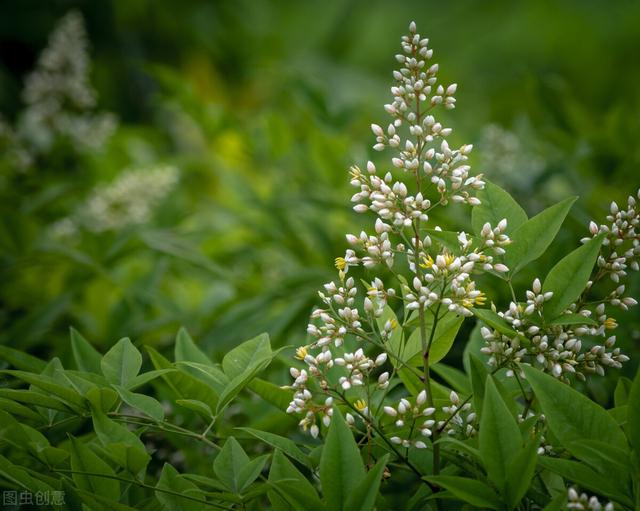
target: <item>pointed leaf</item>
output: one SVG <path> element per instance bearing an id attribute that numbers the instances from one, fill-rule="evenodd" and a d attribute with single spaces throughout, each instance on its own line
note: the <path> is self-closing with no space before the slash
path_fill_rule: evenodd
<path id="1" fill-rule="evenodd" d="M 215 459 L 213 465 L 214 471 L 219 480 L 233 493 L 239 493 L 240 487 L 239 475 L 244 467 L 250 462 L 249 458 L 243 449 L 234 437 L 229 437 L 225 443 L 222 449 Z"/>
<path id="2" fill-rule="evenodd" d="M 177 335 L 174 350 L 175 361 L 185 361 L 194 362 L 207 365 L 212 365 L 212 361 L 210 359 L 195 343 L 190 336 L 185 328 L 181 327 Z"/>
<path id="3" fill-rule="evenodd" d="M 248 369 L 259 364 L 264 360 L 271 357 L 272 353 L 270 345 L 269 336 L 264 333 L 252 339 L 241 344 L 226 354 L 223 359 L 222 366 L 225 373 L 230 379 L 234 378 Z"/>
<path id="4" fill-rule="evenodd" d="M 365 471 L 359 450 L 351 432 L 338 408 L 335 408 L 322 453 L 319 470 L 322 487 L 327 507 L 337 511 L 346 509 L 345 504 L 347 499 L 365 475 Z"/>
<path id="5" fill-rule="evenodd" d="M 79 488 L 104 497 L 113 498 L 119 498 L 120 494 L 120 482 L 110 477 L 116 476 L 114 470 L 86 445 L 75 438 L 71 436 L 71 469 L 76 472 L 86 472 L 104 475 L 106 477 L 93 476 L 77 473 L 72 474 L 73 480 Z"/>
<path id="6" fill-rule="evenodd" d="M 506 218 L 508 220 L 507 229 L 508 234 L 525 223 L 528 219 L 527 215 L 520 205 L 516 202 L 510 194 L 494 183 L 486 181 L 484 189 L 478 191 L 477 196 L 482 203 L 472 209 L 472 224 L 474 232 L 479 235 L 483 226 L 487 221 L 494 229 L 501 220 Z"/>
<path id="7" fill-rule="evenodd" d="M 238 427 L 237 429 L 244 431 L 256 438 L 280 450 L 288 456 L 304 465 L 310 466 L 309 457 L 301 451 L 297 445 L 290 439 L 268 432 L 246 427 Z"/>
<path id="8" fill-rule="evenodd" d="M 548 208 L 525 222 L 512 232 L 510 236 L 512 242 L 507 249 L 504 259 L 505 263 L 510 269 L 510 275 L 514 275 L 529 263 L 541 256 L 553 241 L 577 197 L 570 197 Z"/>
<path id="9" fill-rule="evenodd" d="M 593 440 L 607 442 L 612 446 L 623 450 L 627 448 L 625 436 L 613 418 L 601 407 L 576 390 L 554 378 L 530 366 L 523 365 L 522 368 L 539 402 L 549 427 L 564 447 L 570 450 L 573 442 L 583 440 Z"/>
<path id="10" fill-rule="evenodd" d="M 555 318 L 560 316 L 569 305 L 579 298 L 589 280 L 601 247 L 604 235 L 599 235 L 586 243 L 563 258 L 550 270 L 543 284 L 543 292 L 553 292 L 552 298 L 544 304 L 543 310 L 546 317 Z"/>
<path id="11" fill-rule="evenodd" d="M 382 476 L 385 468 L 388 461 L 389 455 L 386 453 L 366 475 L 348 496 L 345 507 L 348 511 L 373 511 L 379 492 Z"/>
<path id="12" fill-rule="evenodd" d="M 443 488 L 449 491 L 458 498 L 474 506 L 481 508 L 495 509 L 496 510 L 502 509 L 502 504 L 500 500 L 493 490 L 487 485 L 477 480 L 457 476 L 440 475 L 425 477 L 426 480 Z"/>
<path id="13" fill-rule="evenodd" d="M 515 420 L 501 396 L 492 377 L 487 377 L 486 382 L 485 394 L 480 422 L 479 437 L 479 447 L 483 462 L 489 477 L 499 488 L 503 488 L 506 480 L 508 467 L 516 453 L 520 450 L 522 443 L 522 436 Z"/>
<path id="14" fill-rule="evenodd" d="M 82 371 L 93 372 L 91 373 L 101 374 L 101 368 L 100 363 L 102 356 L 78 331 L 71 327 L 70 332 L 71 345 L 74 358 L 77 368 Z"/>
<path id="15" fill-rule="evenodd" d="M 164 421 L 164 410 L 162 404 L 150 396 L 138 393 L 134 393 L 121 386 L 113 385 L 123 401 L 134 408 L 138 409 L 157 421 Z"/>
<path id="16" fill-rule="evenodd" d="M 137 376 L 142 364 L 142 357 L 140 353 L 128 338 L 123 338 L 114 345 L 104 356 L 101 361 L 101 366 L 102 372 L 109 383 L 125 386 L 131 380 Z"/>

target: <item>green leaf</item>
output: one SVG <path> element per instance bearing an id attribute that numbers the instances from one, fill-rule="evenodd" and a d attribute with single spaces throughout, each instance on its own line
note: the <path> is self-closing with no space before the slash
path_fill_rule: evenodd
<path id="1" fill-rule="evenodd" d="M 112 468 L 98 456 L 85 444 L 71 436 L 71 469 L 76 472 L 85 472 L 104 475 L 106 477 L 94 476 L 77 473 L 71 474 L 75 483 L 79 488 L 100 496 L 119 499 L 120 493 L 120 484 L 118 480 L 112 478 L 115 474 Z"/>
<path id="2" fill-rule="evenodd" d="M 518 228 L 528 220 L 527 215 L 520 205 L 516 202 L 510 194 L 494 183 L 486 181 L 484 189 L 478 191 L 477 196 L 481 201 L 481 205 L 475 206 L 472 210 L 472 223 L 473 229 L 476 235 L 480 235 L 483 225 L 488 222 L 494 229 L 500 221 L 505 218 L 508 219 L 507 234 Z"/>
<path id="3" fill-rule="evenodd" d="M 60 398 L 76 410 L 81 411 L 84 407 L 85 402 L 83 397 L 76 391 L 66 386 L 59 384 L 57 380 L 49 376 L 42 374 L 39 375 L 17 370 L 2 370 L 0 373 L 13 376 L 33 386 L 43 390 Z"/>
<path id="4" fill-rule="evenodd" d="M 517 452 L 522 448 L 522 436 L 515 420 L 504 401 L 496 386 L 492 377 L 487 377 L 486 382 L 485 395 L 480 419 L 479 440 L 479 448 L 483 463 L 490 479 L 499 489 L 504 489 L 509 466 Z"/>
<path id="5" fill-rule="evenodd" d="M 489 309 L 480 309 L 474 308 L 471 313 L 487 325 L 500 333 L 513 339 L 517 337 L 522 345 L 529 345 L 529 340 L 517 332 L 499 315 L 495 312 Z"/>
<path id="6" fill-rule="evenodd" d="M 432 229 L 428 229 L 427 233 L 431 240 L 439 244 L 441 248 L 455 254 L 460 252 L 460 243 L 458 239 L 458 233 L 451 231 L 444 231 Z"/>
<path id="7" fill-rule="evenodd" d="M 210 358 L 196 345 L 184 327 L 181 327 L 177 335 L 174 350 L 175 361 L 185 361 L 194 362 L 206 365 L 212 365 Z"/>
<path id="8" fill-rule="evenodd" d="M 162 509 L 168 511 L 201 511 L 203 508 L 203 504 L 190 499 L 204 500 L 204 496 L 202 491 L 197 486 L 180 475 L 174 467 L 167 463 L 165 463 L 159 480 L 156 486 L 155 496 L 162 506 Z M 168 490 L 170 493 L 157 490 Z"/>
<path id="9" fill-rule="evenodd" d="M 329 509 L 337 511 L 347 509 L 345 505 L 347 499 L 365 475 L 365 471 L 359 450 L 351 432 L 338 408 L 334 408 L 334 411 L 320 461 L 319 473 L 326 504 Z"/>
<path id="10" fill-rule="evenodd" d="M 614 393 L 614 401 L 615 407 L 619 407 L 627 405 L 630 395 L 633 384 L 633 381 L 626 377 L 619 377 Z"/>
<path id="11" fill-rule="evenodd" d="M 150 459 L 142 442 L 136 435 L 124 426 L 107 417 L 103 412 L 93 407 L 92 419 L 95 432 L 102 445 L 108 450 L 106 451 L 113 460 L 128 470 L 133 474 L 137 474 L 143 470 L 147 465 Z"/>
<path id="12" fill-rule="evenodd" d="M 435 333 L 429 351 L 429 363 L 436 363 L 443 359 L 450 350 L 461 326 L 465 318 L 454 314 L 447 314 L 437 324 Z M 419 366 L 423 365 L 422 346 L 420 328 L 416 328 L 407 340 L 403 355 L 413 366 Z M 433 323 L 427 323 L 427 339 L 433 327 Z"/>
<path id="13" fill-rule="evenodd" d="M 13 463 L 0 454 L 0 476 L 11 484 L 7 485 L 11 488 L 20 489 L 20 490 L 24 489 L 32 493 L 43 492 L 49 492 L 53 491 L 53 488 L 44 482 L 31 475 L 22 467 Z M 2 485 L 6 488 L 6 483 Z"/>
<path id="14" fill-rule="evenodd" d="M 258 457 L 252 460 L 242 467 L 238 475 L 238 493 L 242 493 L 258 478 L 270 456 L 267 454 Z"/>
<path id="15" fill-rule="evenodd" d="M 264 333 L 252 339 L 241 344 L 226 354 L 222 362 L 222 366 L 225 373 L 231 380 L 250 368 L 260 364 L 266 359 L 270 359 L 272 355 L 268 334 Z"/>
<path id="16" fill-rule="evenodd" d="M 476 507 L 492 509 L 498 510 L 503 508 L 500 500 L 494 491 L 487 485 L 477 480 L 457 476 L 441 475 L 437 476 L 429 476 L 425 477 L 426 480 L 443 488 L 449 491 L 458 498 Z"/>
<path id="17" fill-rule="evenodd" d="M 179 399 L 175 401 L 178 405 L 193 411 L 210 420 L 215 416 L 208 404 L 198 400 L 188 399 Z"/>
<path id="18" fill-rule="evenodd" d="M 71 327 L 70 334 L 71 344 L 73 355 L 77 368 L 82 371 L 93 372 L 91 373 L 101 374 L 101 367 L 100 365 L 102 356 L 78 331 Z"/>
<path id="19" fill-rule="evenodd" d="M 226 407 L 248 384 L 252 379 L 269 365 L 271 358 L 263 359 L 262 363 L 248 367 L 245 371 L 239 374 L 232 379 L 220 395 L 216 410 L 216 415 L 220 415 Z"/>
<path id="20" fill-rule="evenodd" d="M 23 351 L 12 348 L 8 346 L 0 345 L 0 360 L 3 360 L 17 369 L 34 373 L 41 373 L 47 365 L 46 362 Z"/>
<path id="21" fill-rule="evenodd" d="M 629 442 L 638 455 L 640 452 L 640 369 L 639 369 L 633 381 L 629 395 L 628 403 L 627 422 L 627 434 L 629 438 Z"/>
<path id="22" fill-rule="evenodd" d="M 373 511 L 378 495 L 383 473 L 389 458 L 389 453 L 383 456 L 354 489 L 348 497 L 344 508 L 351 511 Z"/>
<path id="23" fill-rule="evenodd" d="M 293 390 L 287 388 L 283 388 L 266 380 L 258 378 L 255 378 L 247 384 L 247 388 L 262 398 L 262 399 L 271 404 L 281 411 L 285 410 L 293 398 L 294 392 Z"/>
<path id="24" fill-rule="evenodd" d="M 534 475 L 537 461 L 537 450 L 539 446 L 539 438 L 537 437 L 530 440 L 521 448 L 516 452 L 511 461 L 507 466 L 506 474 L 505 495 L 505 499 L 508 509 L 515 509 L 526 493 L 529 488 Z"/>
<path id="25" fill-rule="evenodd" d="M 471 395 L 471 387 L 466 374 L 458 369 L 441 363 L 430 365 L 431 370 L 439 376 L 457 392 L 465 396 Z"/>
<path id="26" fill-rule="evenodd" d="M 591 466 L 594 470 L 618 481 L 622 481 L 629 478 L 630 474 L 631 464 L 628 451 L 618 449 L 604 442 L 593 440 L 572 441 L 570 449 L 575 456 Z"/>
<path id="27" fill-rule="evenodd" d="M 280 450 L 288 456 L 304 465 L 310 466 L 309 457 L 301 451 L 293 441 L 289 439 L 266 431 L 262 431 L 247 427 L 240 427 L 235 428 L 241 430 L 266 443 Z"/>
<path id="28" fill-rule="evenodd" d="M 530 366 L 522 365 L 523 370 L 539 402 L 549 427 L 564 447 L 571 450 L 571 443 L 582 440 L 593 440 L 607 442 L 612 446 L 623 450 L 627 448 L 625 436 L 613 418 L 601 407 L 576 390 L 554 378 Z"/>
<path id="29" fill-rule="evenodd" d="M 546 317 L 555 318 L 560 316 L 569 305 L 579 298 L 589 280 L 601 247 L 604 234 L 601 234 L 570 253 L 562 259 L 550 270 L 543 284 L 543 292 L 553 292 L 552 298 L 544 304 L 543 310 Z"/>
<path id="30" fill-rule="evenodd" d="M 562 314 L 547 323 L 549 325 L 585 325 L 598 326 L 598 322 L 591 318 L 585 316 L 581 314 L 572 313 L 570 314 Z"/>
<path id="31" fill-rule="evenodd" d="M 142 364 L 142 357 L 140 353 L 128 338 L 123 338 L 116 343 L 103 357 L 100 364 L 103 374 L 109 383 L 126 386 L 128 382 L 137 376 Z"/>
<path id="32" fill-rule="evenodd" d="M 570 197 L 548 208 L 525 222 L 512 232 L 510 236 L 512 243 L 508 248 L 504 257 L 505 264 L 509 267 L 511 276 L 519 272 L 522 268 L 542 255 L 553 241 L 577 197 Z"/>
<path id="33" fill-rule="evenodd" d="M 630 507 L 633 507 L 633 501 L 625 493 L 625 489 L 617 487 L 616 482 L 606 477 L 590 468 L 581 462 L 544 456 L 539 456 L 538 461 L 539 465 L 563 477 L 568 480 L 576 483 L 585 489 L 602 495 Z"/>
<path id="34" fill-rule="evenodd" d="M 154 370 L 139 374 L 128 382 L 126 386 L 127 390 L 133 391 L 138 388 L 163 375 L 177 371 L 172 368 L 166 368 L 164 369 L 160 369 Z"/>
<path id="35" fill-rule="evenodd" d="M 275 491 L 269 493 L 269 498 L 275 510 L 316 511 L 321 511 L 325 509 L 317 494 L 315 488 L 278 449 L 274 453 L 268 479 L 269 483 L 273 485 Z"/>
<path id="36" fill-rule="evenodd" d="M 184 371 L 213 389 L 217 395 L 221 394 L 229 384 L 230 378 L 217 366 L 203 364 L 195 362 L 180 361 L 175 364 L 182 371 Z"/>
<path id="37" fill-rule="evenodd" d="M 19 402 L 26 403 L 44 408 L 66 412 L 70 412 L 70 408 L 60 399 L 56 397 L 44 395 L 44 394 L 31 390 L 21 389 L 12 389 L 0 388 L 0 397 Z"/>
<path id="38" fill-rule="evenodd" d="M 212 409 L 216 408 L 218 400 L 216 390 L 210 386 L 197 379 L 190 374 L 172 369 L 170 362 L 153 348 L 147 346 L 145 347 L 156 370 L 170 370 L 161 375 L 163 380 L 173 392 L 178 399 L 195 399 L 207 403 Z"/>
<path id="39" fill-rule="evenodd" d="M 115 405 L 118 401 L 118 396 L 117 392 L 110 388 L 106 387 L 95 387 L 86 392 L 86 397 L 92 406 L 93 407 L 98 409 L 105 413 L 109 412 Z"/>
<path id="40" fill-rule="evenodd" d="M 18 415 L 27 419 L 34 421 L 39 422 L 43 419 L 41 415 L 34 411 L 30 408 L 19 403 L 19 402 L 0 397 L 0 409 L 9 413 L 13 415 Z"/>
<path id="41" fill-rule="evenodd" d="M 138 409 L 157 421 L 164 421 L 164 412 L 162 404 L 155 399 L 153 397 L 138 393 L 134 393 L 121 386 L 113 385 L 123 401 L 134 408 Z"/>
<path id="42" fill-rule="evenodd" d="M 479 358 L 472 354 L 469 355 L 469 373 L 473 393 L 472 398 L 475 411 L 476 410 L 482 410 L 485 393 L 486 383 L 488 372 L 484 363 Z"/>
<path id="43" fill-rule="evenodd" d="M 229 437 L 226 441 L 222 449 L 213 462 L 213 468 L 215 473 L 218 478 L 229 490 L 235 494 L 240 493 L 240 481 L 239 476 L 243 468 L 248 464 L 250 460 L 246 453 L 234 437 Z"/>

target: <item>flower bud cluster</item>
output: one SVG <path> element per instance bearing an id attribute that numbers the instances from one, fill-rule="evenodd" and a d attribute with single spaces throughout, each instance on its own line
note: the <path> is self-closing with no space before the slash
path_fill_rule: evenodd
<path id="1" fill-rule="evenodd" d="M 428 213 L 432 205 L 430 200 L 426 199 L 421 192 L 411 196 L 405 183 L 398 181 L 394 181 L 392 174 L 388 171 L 383 178 L 379 177 L 375 166 L 372 162 L 368 162 L 366 175 L 357 166 L 353 166 L 350 172 L 352 185 L 361 190 L 352 196 L 351 201 L 358 203 L 353 209 L 360 214 L 370 210 L 377 214 L 382 223 L 376 223 L 376 231 L 381 235 L 390 231 L 392 226 L 397 229 L 411 226 L 413 221 L 417 219 L 427 222 L 428 218 Z M 363 203 L 366 199 L 369 205 Z"/>
<path id="2" fill-rule="evenodd" d="M 481 332 L 486 344 L 481 351 L 489 356 L 489 365 L 496 367 L 513 367 L 522 362 L 532 364 L 566 382 L 571 375 L 583 380 L 590 374 L 604 375 L 606 367 L 620 368 L 623 363 L 630 359 L 615 346 L 616 336 L 608 336 L 608 331 L 617 327 L 616 320 L 606 315 L 605 303 L 599 303 L 593 311 L 587 306 L 575 303 L 568 308 L 567 312 L 572 314 L 572 322 L 564 325 L 561 320 L 549 323 L 543 322 L 543 307 L 554 295 L 550 292 L 543 292 L 540 280 L 535 278 L 531 290 L 526 291 L 526 302 L 522 303 L 511 302 L 508 310 L 498 313 L 513 329 L 518 335 L 506 335 L 492 328 L 482 327 Z M 603 343 L 583 349 L 583 340 L 585 336 L 606 338 Z M 585 317 L 584 323 L 575 320 L 581 316 Z"/>
<path id="3" fill-rule="evenodd" d="M 603 246 L 608 248 L 608 252 L 603 251 L 598 259 L 597 264 L 603 274 L 608 275 L 613 282 L 617 283 L 627 275 L 627 267 L 638 272 L 640 255 L 640 234 L 637 230 L 640 223 L 640 213 L 637 202 L 640 197 L 640 189 L 635 196 L 628 196 L 626 209 L 620 208 L 616 202 L 612 202 L 610 206 L 610 213 L 606 218 L 608 223 L 599 225 L 592 221 L 588 227 L 593 238 L 604 232 Z M 583 238 L 584 243 L 591 238 Z"/>
<path id="4" fill-rule="evenodd" d="M 444 418 L 438 422 L 438 429 L 444 432 L 450 436 L 455 436 L 459 438 L 466 438 L 473 437 L 477 432 L 478 425 L 477 414 L 472 410 L 472 406 L 470 402 L 462 402 L 455 391 L 451 391 L 449 398 L 451 404 L 442 407 Z"/>
<path id="5" fill-rule="evenodd" d="M 590 497 L 585 493 L 581 493 L 579 494 L 575 487 L 568 488 L 567 497 L 568 502 L 567 503 L 566 510 L 593 511 L 614 511 L 614 504 L 610 502 L 603 506 L 595 495 Z"/>
<path id="6" fill-rule="evenodd" d="M 399 430 L 397 434 L 391 437 L 390 441 L 395 444 L 405 447 L 415 447 L 419 449 L 423 449 L 427 447 L 425 443 L 421 438 L 427 438 L 432 436 L 435 419 L 424 419 L 430 417 L 435 413 L 436 409 L 427 405 L 427 394 L 425 390 L 422 390 L 415 399 L 413 405 L 407 398 L 402 398 L 396 406 L 385 406 L 383 410 L 386 415 L 394 419 L 393 425 Z M 415 430 L 418 439 L 413 438 Z"/>

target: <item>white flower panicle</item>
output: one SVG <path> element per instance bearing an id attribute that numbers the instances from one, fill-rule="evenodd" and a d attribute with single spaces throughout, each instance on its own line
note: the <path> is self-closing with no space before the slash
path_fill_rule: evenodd
<path id="1" fill-rule="evenodd" d="M 540 279 L 535 279 L 531 290 L 526 292 L 526 302 L 511 302 L 508 310 L 498 313 L 520 336 L 514 337 L 503 334 L 491 328 L 483 327 L 481 332 L 486 344 L 482 351 L 489 356 L 489 363 L 495 367 L 509 366 L 513 368 L 520 362 L 530 363 L 565 381 L 572 375 L 583 381 L 589 374 L 604 375 L 606 367 L 619 368 L 630 359 L 616 347 L 616 336 L 609 333 L 617 328 L 617 320 L 611 315 L 613 309 L 627 310 L 638 303 L 632 296 L 625 296 L 626 286 L 620 282 L 627 274 L 628 268 L 638 271 L 640 254 L 640 234 L 636 230 L 640 221 L 636 197 L 629 196 L 626 209 L 621 209 L 615 202 L 611 204 L 606 224 L 599 225 L 592 221 L 589 226 L 590 237 L 586 237 L 581 241 L 586 242 L 599 235 L 604 235 L 601 251 L 592 277 L 579 300 L 569 306 L 565 312 L 572 315 L 572 321 L 568 324 L 557 321 L 550 325 L 541 321 L 543 304 L 553 297 L 551 292 L 543 293 Z M 596 282 L 605 281 L 607 276 L 615 286 L 602 298 L 586 298 Z M 585 337 L 603 338 L 603 343 L 588 345 L 584 341 Z M 584 322 L 579 321 L 582 315 Z"/>
<path id="2" fill-rule="evenodd" d="M 78 150 L 96 150 L 101 148 L 114 131 L 117 123 L 115 117 L 109 113 L 98 114 L 91 112 L 96 108 L 97 96 L 89 80 L 91 63 L 88 52 L 88 41 L 83 19 L 80 13 L 71 11 L 61 19 L 50 36 L 48 45 L 40 56 L 35 70 L 27 77 L 23 94 L 27 106 L 20 119 L 18 129 L 20 135 L 32 149 L 38 152 L 48 150 L 60 137 L 68 139 Z"/>
<path id="3" fill-rule="evenodd" d="M 566 510 L 593 511 L 614 511 L 614 505 L 611 501 L 604 505 L 603 506 L 595 495 L 590 497 L 585 493 L 579 493 L 573 486 L 567 489 L 567 503 Z"/>
<path id="4" fill-rule="evenodd" d="M 345 416 L 351 425 L 380 420 L 377 413 L 394 419 L 384 428 L 393 429 L 391 442 L 402 447 L 425 448 L 424 440 L 432 435 L 438 421 L 442 431 L 471 436 L 475 431 L 475 416 L 469 403 L 456 403 L 436 409 L 425 389 L 414 398 L 402 398 L 396 406 L 383 404 L 393 371 L 384 367 L 390 361 L 394 367 L 407 363 L 386 346 L 401 337 L 411 317 L 434 307 L 441 308 L 443 314 L 469 316 L 472 308 L 485 303 L 485 295 L 476 287 L 475 276 L 483 272 L 506 272 L 508 268 L 495 260 L 510 242 L 506 233 L 507 219 L 494 226 L 486 224 L 477 240 L 464 232 L 444 234 L 438 226 L 429 226 L 431 210 L 452 203 L 480 204 L 474 193 L 485 186 L 481 175 L 471 177 L 468 159 L 472 145 L 451 148 L 447 140 L 452 130 L 438 122 L 434 116 L 438 108 L 454 109 L 456 85 L 441 86 L 437 79 L 438 65 L 431 62 L 433 55 L 427 40 L 419 37 L 412 22 L 409 35 L 402 37 L 402 54 L 395 57 L 402 66 L 394 72 L 393 101 L 384 107 L 392 119 L 387 128 L 372 124 L 376 151 L 392 150 L 391 168 L 381 173 L 371 160 L 363 171 L 356 165 L 350 169 L 350 182 L 359 190 L 352 198 L 357 212 L 372 212 L 377 216 L 371 231 L 345 235 L 350 247 L 343 256 L 335 259 L 339 280 L 325 284 L 319 295 L 323 305 L 313 311 L 307 331 L 310 340 L 297 350 L 296 357 L 303 366 L 290 368 L 295 396 L 286 411 L 303 415 L 300 425 L 314 436 L 318 434 L 318 428 L 330 422 L 331 412 L 326 403 L 336 398 L 354 410 Z M 408 272 L 411 278 L 398 277 L 396 284 L 388 285 L 378 276 L 366 283 L 362 293 L 356 278 L 347 275 L 353 267 L 388 270 L 397 275 Z M 396 318 L 383 319 L 391 301 L 403 305 L 405 322 L 401 325 Z M 371 401 L 377 404 L 370 410 Z"/>
<path id="5" fill-rule="evenodd" d="M 122 229 L 128 226 L 144 224 L 150 220 L 152 214 L 159 203 L 175 186 L 179 177 L 179 170 L 172 166 L 157 166 L 123 171 L 112 183 L 96 187 L 89 196 L 76 210 L 73 215 L 56 222 L 52 228 L 54 236 L 61 237 L 72 235 L 82 229 L 97 233 Z"/>

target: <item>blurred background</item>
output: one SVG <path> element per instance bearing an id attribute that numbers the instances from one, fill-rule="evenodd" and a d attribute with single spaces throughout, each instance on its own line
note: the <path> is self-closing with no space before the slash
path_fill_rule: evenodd
<path id="1" fill-rule="evenodd" d="M 610 200 L 623 201 L 640 186 L 640 2 L 591 0 L 448 2 L 193 0 L 62 1 L 1 0 L 0 11 L 0 343 L 44 357 L 68 355 L 68 328 L 73 326 L 104 351 L 121 336 L 166 350 L 182 324 L 208 353 L 218 354 L 265 330 L 275 346 L 302 342 L 318 286 L 334 277 L 332 260 L 346 250 L 345 232 L 357 232 L 372 220 L 351 213 L 348 167 L 374 157 L 369 123 L 388 121 L 381 105 L 387 102 L 399 39 L 412 19 L 434 48 L 442 81 L 459 83 L 458 108 L 445 117 L 455 143 L 475 143 L 472 167 L 511 192 L 531 215 L 569 195 L 581 196 L 553 247 L 517 282 L 520 292 L 586 235 L 590 218 L 602 223 Z M 619 343 L 633 358 L 622 373 L 633 374 L 640 355 L 640 320 L 637 309 L 620 318 Z M 491 280 L 487 293 L 501 306 L 508 300 L 507 290 Z M 444 227 L 463 227 L 457 214 L 436 220 Z M 604 401 L 613 382 L 595 385 L 593 394 Z M 640 295 L 638 277 L 631 278 L 632 295 Z"/>

